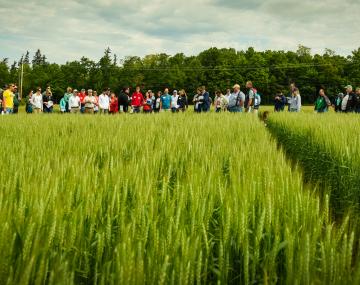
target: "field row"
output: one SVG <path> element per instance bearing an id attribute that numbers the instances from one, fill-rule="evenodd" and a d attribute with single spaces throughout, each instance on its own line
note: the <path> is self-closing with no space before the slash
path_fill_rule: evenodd
<path id="1" fill-rule="evenodd" d="M 360 122 L 357 115 L 349 115 L 327 114 L 323 116 L 315 116 L 312 114 L 302 114 L 298 116 L 292 116 L 292 114 L 278 114 L 270 116 L 268 127 L 291 159 L 298 162 L 303 168 L 305 181 L 315 183 L 322 189 L 329 191 L 332 207 L 336 213 L 341 214 L 350 210 L 358 212 L 360 208 L 360 129 Z"/>
<path id="2" fill-rule="evenodd" d="M 0 144 L 12 148 L 0 161 L 0 222 L 2 229 L 0 236 L 0 284 L 188 284 L 199 283 L 274 284 L 360 284 L 360 271 L 359 238 L 356 232 L 357 223 L 347 215 L 335 224 L 331 216 L 329 196 L 320 197 L 310 186 L 303 186 L 303 175 L 297 169 L 293 169 L 260 121 L 252 115 L 235 116 L 231 114 L 205 114 L 201 116 L 190 114 L 148 116 L 144 115 L 108 117 L 77 116 L 34 116 L 30 118 L 20 114 L 16 117 L 2 117 Z"/>

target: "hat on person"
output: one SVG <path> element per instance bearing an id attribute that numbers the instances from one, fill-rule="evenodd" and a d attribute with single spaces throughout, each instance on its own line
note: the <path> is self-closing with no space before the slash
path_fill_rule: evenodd
<path id="1" fill-rule="evenodd" d="M 347 89 L 352 89 L 352 85 L 348 85 L 343 88 Z"/>
<path id="2" fill-rule="evenodd" d="M 176 89 L 175 91 L 174 89 L 173 94 L 177 94 L 178 93 Z"/>
<path id="3" fill-rule="evenodd" d="M 240 89 L 240 85 L 239 84 L 235 84 L 233 87 L 233 88 L 237 88 Z"/>

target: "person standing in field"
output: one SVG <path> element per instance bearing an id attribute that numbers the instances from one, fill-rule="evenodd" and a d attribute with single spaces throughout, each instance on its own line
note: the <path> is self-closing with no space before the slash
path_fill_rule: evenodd
<path id="1" fill-rule="evenodd" d="M 356 113 L 360 113 L 360 87 L 357 87 L 356 90 L 355 96 L 356 98 L 355 111 Z"/>
<path id="2" fill-rule="evenodd" d="M 178 102 L 179 110 L 182 110 L 180 111 L 185 112 L 188 107 L 188 101 L 186 93 L 184 89 L 183 89 L 179 91 L 179 95 Z"/>
<path id="3" fill-rule="evenodd" d="M 229 99 L 231 94 L 231 90 L 229 88 L 226 90 L 226 94 L 224 96 L 228 103 L 229 103 Z"/>
<path id="4" fill-rule="evenodd" d="M 206 90 L 206 88 L 207 87 L 203 86 L 201 88 L 203 98 L 202 111 L 203 112 L 208 112 L 210 109 L 211 103 L 211 99 L 209 94 Z"/>
<path id="5" fill-rule="evenodd" d="M 47 88 L 43 95 L 43 112 L 46 113 L 52 113 L 53 111 L 53 98 L 52 94 L 51 89 L 52 88 L 48 87 Z"/>
<path id="6" fill-rule="evenodd" d="M 20 104 L 20 100 L 19 95 L 18 88 L 15 84 L 14 93 L 13 91 L 14 95 L 13 102 L 14 105 L 13 110 L 13 114 L 17 114 L 18 113 L 18 109 Z"/>
<path id="7" fill-rule="evenodd" d="M 152 111 L 154 111 L 154 107 L 156 98 L 155 93 L 151 90 L 149 90 L 149 95 L 151 99 L 152 104 L 151 107 Z"/>
<path id="8" fill-rule="evenodd" d="M 140 91 L 140 86 L 136 86 L 136 89 L 132 96 L 131 102 L 132 110 L 133 108 L 133 113 L 140 113 L 142 107 L 144 103 L 144 97 L 142 93 Z"/>
<path id="9" fill-rule="evenodd" d="M 274 110 L 276 112 L 280 112 L 284 111 L 286 103 L 286 98 L 282 92 L 278 92 L 275 97 Z"/>
<path id="10" fill-rule="evenodd" d="M 81 89 L 81 91 L 78 96 L 80 100 L 80 112 L 83 113 L 85 112 L 85 103 L 84 101 L 86 96 L 86 92 L 85 89 Z"/>
<path id="11" fill-rule="evenodd" d="M 323 113 L 328 111 L 328 107 L 331 106 L 331 103 L 329 99 L 325 94 L 325 92 L 323 88 L 322 87 L 319 91 L 319 94 L 315 102 L 315 112 L 319 113 Z"/>
<path id="12" fill-rule="evenodd" d="M 162 92 L 160 91 L 158 91 L 154 102 L 153 109 L 154 113 L 159 113 L 161 108 L 161 100 Z"/>
<path id="13" fill-rule="evenodd" d="M 96 90 L 94 90 L 93 93 L 94 99 L 95 97 L 94 106 L 94 114 L 97 114 L 99 111 L 99 97 Z"/>
<path id="14" fill-rule="evenodd" d="M 290 108 L 290 112 L 300 112 L 301 110 L 301 98 L 300 93 L 298 88 L 295 88 L 293 92 L 292 97 Z"/>
<path id="15" fill-rule="evenodd" d="M 259 114 L 258 113 L 260 107 L 261 101 L 261 97 L 258 91 L 256 90 L 258 89 L 253 88 L 254 94 L 254 104 L 253 111 L 255 114 Z"/>
<path id="16" fill-rule="evenodd" d="M 164 93 L 161 97 L 161 111 L 165 111 L 166 112 L 170 111 L 171 107 L 172 96 L 170 95 L 169 94 L 169 89 L 167 88 L 165 88 Z"/>
<path id="17" fill-rule="evenodd" d="M 295 82 L 291 82 L 289 86 L 289 88 L 290 92 L 288 97 L 287 98 L 288 110 L 290 113 L 290 108 L 292 99 L 293 97 L 293 93 L 296 87 Z"/>
<path id="18" fill-rule="evenodd" d="M 68 87 L 66 93 L 64 94 L 64 98 L 66 106 L 66 112 L 70 112 L 69 104 L 69 100 L 72 95 L 73 95 L 72 88 L 70 87 Z"/>
<path id="19" fill-rule="evenodd" d="M 335 112 L 339 112 L 343 111 L 341 109 L 342 102 L 344 97 L 344 94 L 343 93 L 339 93 L 335 98 L 334 101 L 334 105 L 333 105 Z"/>
<path id="20" fill-rule="evenodd" d="M 199 98 L 201 94 L 201 89 L 199 88 L 197 88 L 196 93 L 193 98 L 194 108 L 194 112 L 199 113 L 197 112 L 201 112 L 200 108 L 199 110 L 200 101 L 199 103 Z"/>
<path id="21" fill-rule="evenodd" d="M 215 93 L 214 104 L 214 108 L 216 113 L 221 112 L 220 101 L 220 97 L 221 93 L 220 91 L 216 91 Z"/>
<path id="22" fill-rule="evenodd" d="M 3 107 L 3 94 L 4 90 L 0 88 L 0 110 L 1 114 L 4 114 Z"/>
<path id="23" fill-rule="evenodd" d="M 3 101 L 2 101 L 4 113 L 7 114 L 11 114 L 13 113 L 14 103 L 14 96 L 15 96 L 13 92 L 15 91 L 15 84 L 9 84 L 8 88 L 4 91 L 3 92 Z"/>
<path id="24" fill-rule="evenodd" d="M 70 113 L 75 114 L 79 113 L 80 111 L 80 99 L 78 95 L 78 91 L 75 89 L 74 88 L 72 95 L 69 99 L 69 107 Z"/>
<path id="25" fill-rule="evenodd" d="M 342 103 L 341 108 L 342 112 L 348 113 L 353 112 L 355 108 L 356 102 L 355 96 L 353 92 L 353 87 L 350 85 L 346 85 L 345 88 L 346 92 L 342 101 Z"/>
<path id="26" fill-rule="evenodd" d="M 59 103 L 60 110 L 61 114 L 67 113 L 66 112 L 66 104 L 65 99 L 66 98 L 62 97 Z"/>
<path id="27" fill-rule="evenodd" d="M 151 94 L 151 90 L 150 90 L 146 92 L 145 96 L 145 100 L 143 108 L 143 112 L 147 114 L 153 113 L 152 112 L 153 101 L 151 97 L 152 96 Z"/>
<path id="28" fill-rule="evenodd" d="M 232 113 L 243 112 L 243 109 L 245 102 L 246 97 L 244 93 L 242 91 L 241 93 L 241 88 L 239 84 L 235 84 L 233 87 L 234 91 L 230 96 L 229 98 L 228 111 Z"/>
<path id="29" fill-rule="evenodd" d="M 43 112 L 43 96 L 41 92 L 41 88 L 39 87 L 37 87 L 36 92 L 32 97 L 32 104 L 34 113 L 39 113 Z"/>
<path id="30" fill-rule="evenodd" d="M 110 114 L 114 114 L 118 113 L 118 98 L 117 98 L 115 93 L 112 92 L 110 98 L 110 103 L 109 110 Z"/>
<path id="31" fill-rule="evenodd" d="M 29 113 L 33 113 L 33 107 L 31 101 L 32 103 L 33 91 L 31 90 L 25 100 L 26 102 L 26 107 L 25 105 L 26 113 L 31 114 Z"/>
<path id="32" fill-rule="evenodd" d="M 130 88 L 128 87 L 126 87 L 120 92 L 118 100 L 119 107 L 119 112 L 122 113 L 127 113 L 128 111 L 129 100 Z"/>
<path id="33" fill-rule="evenodd" d="M 200 113 L 202 112 L 204 108 L 203 106 L 204 102 L 204 98 L 202 88 L 203 87 L 199 87 L 199 94 L 197 98 L 197 112 Z"/>
<path id="34" fill-rule="evenodd" d="M 172 113 L 174 113 L 178 112 L 178 99 L 179 97 L 177 93 L 177 90 L 175 90 L 174 89 L 173 94 L 171 97 L 171 109 Z"/>
<path id="35" fill-rule="evenodd" d="M 84 101 L 84 113 L 87 114 L 93 114 L 94 112 L 94 110 L 96 99 L 93 95 L 93 90 L 91 89 L 90 88 L 87 92 L 87 96 L 85 97 L 83 103 Z M 81 104 L 81 100 L 80 98 L 80 102 Z"/>
<path id="36" fill-rule="evenodd" d="M 107 114 L 109 113 L 110 103 L 110 99 L 108 95 L 107 94 L 107 89 L 104 89 L 102 94 L 99 97 L 99 106 L 100 114 Z"/>
<path id="37" fill-rule="evenodd" d="M 225 96 L 226 95 L 223 95 L 221 91 L 219 91 L 220 93 L 220 103 L 221 111 L 224 112 L 228 111 L 228 107 L 229 101 Z M 243 100 L 245 99 L 245 95 L 242 93 L 244 95 Z"/>
<path id="38" fill-rule="evenodd" d="M 245 105 L 245 111 L 247 112 L 251 112 L 254 105 L 255 94 L 253 86 L 253 83 L 250 81 L 249 80 L 246 84 L 246 88 L 247 90 L 245 98 L 244 107 Z"/>

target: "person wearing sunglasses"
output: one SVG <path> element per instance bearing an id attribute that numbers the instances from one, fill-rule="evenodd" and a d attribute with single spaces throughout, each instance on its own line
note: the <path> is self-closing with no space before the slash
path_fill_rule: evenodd
<path id="1" fill-rule="evenodd" d="M 32 100 L 33 112 L 36 114 L 42 113 L 43 111 L 43 96 L 41 92 L 41 88 L 39 87 L 36 88 L 36 93 L 32 96 Z"/>

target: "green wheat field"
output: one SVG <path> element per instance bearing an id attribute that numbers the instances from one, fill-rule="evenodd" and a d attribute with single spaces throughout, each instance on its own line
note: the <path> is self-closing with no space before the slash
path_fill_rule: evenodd
<path id="1" fill-rule="evenodd" d="M 360 237 L 359 216 L 360 178 L 360 122 L 357 116 L 332 114 L 271 114 L 267 126 L 252 114 L 166 114 L 155 115 L 94 116 L 58 115 L 33 115 L 1 116 L 1 132 L 2 158 L 0 162 L 0 284 L 360 284 Z"/>

